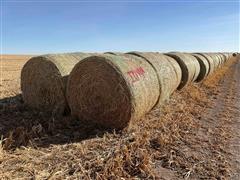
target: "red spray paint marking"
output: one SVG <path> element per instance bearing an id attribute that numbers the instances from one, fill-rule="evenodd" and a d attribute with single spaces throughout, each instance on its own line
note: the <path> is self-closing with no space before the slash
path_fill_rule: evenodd
<path id="1" fill-rule="evenodd" d="M 135 69 L 127 72 L 127 73 L 130 77 L 132 81 L 132 83 L 136 82 L 140 80 L 140 77 L 144 76 L 145 71 L 144 70 L 142 67 L 139 67 Z"/>

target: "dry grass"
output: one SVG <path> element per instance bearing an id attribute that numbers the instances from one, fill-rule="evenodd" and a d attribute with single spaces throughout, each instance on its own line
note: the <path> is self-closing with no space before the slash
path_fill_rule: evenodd
<path id="1" fill-rule="evenodd" d="M 203 82 L 204 85 L 208 88 L 215 88 L 216 84 L 220 83 L 218 82 L 221 81 L 222 77 L 229 69 L 229 67 L 237 60 L 232 59 L 228 61 L 227 61 L 223 66 L 216 71 Z"/>
<path id="2" fill-rule="evenodd" d="M 187 87 L 181 92 L 175 92 L 170 100 L 165 106 L 160 109 L 155 109 L 148 114 L 129 128 L 119 132 L 107 132 L 97 127 L 93 127 L 89 125 L 84 126 L 81 122 L 75 120 L 68 117 L 57 119 L 39 112 L 34 112 L 25 107 L 22 103 L 20 98 L 13 101 L 8 101 L 4 102 L 4 108 L 0 109 L 3 119 L 0 123 L 4 141 L 1 141 L 0 156 L 0 178 L 19 179 L 62 179 L 66 178 L 75 179 L 106 179 L 135 178 L 156 179 L 163 178 L 167 179 L 190 178 L 204 179 L 209 178 L 228 178 L 231 172 L 231 168 L 223 152 L 225 143 L 229 137 L 225 126 L 218 130 L 209 128 L 207 129 L 209 119 L 205 115 L 211 105 L 213 106 L 211 99 L 218 93 L 218 84 L 228 71 L 231 64 L 228 64 L 206 80 L 201 84 L 195 84 Z M 163 172 L 168 169 L 167 174 Z"/>
<path id="3" fill-rule="evenodd" d="M 9 55 L 2 55 L 1 58 L 1 62 L 2 70 L 0 79 L 2 80 L 0 86 L 0 98 L 9 97 L 9 96 L 13 96 L 20 93 L 20 76 L 21 70 L 23 66 L 31 56 L 27 56 Z"/>

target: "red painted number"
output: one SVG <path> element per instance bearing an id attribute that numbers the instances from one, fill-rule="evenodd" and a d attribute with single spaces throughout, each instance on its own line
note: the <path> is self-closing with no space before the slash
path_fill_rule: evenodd
<path id="1" fill-rule="evenodd" d="M 144 76 L 145 71 L 144 70 L 142 67 L 139 67 L 135 69 L 127 72 L 127 73 L 130 77 L 132 81 L 132 83 L 136 82 L 140 80 L 140 77 Z"/>

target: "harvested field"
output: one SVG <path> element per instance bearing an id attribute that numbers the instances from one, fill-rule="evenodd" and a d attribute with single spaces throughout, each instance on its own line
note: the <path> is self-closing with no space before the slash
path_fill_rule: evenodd
<path id="1" fill-rule="evenodd" d="M 3 66 L 0 102 L 0 135 L 2 135 L 0 142 L 0 179 L 62 179 L 66 178 L 75 179 L 118 179 L 123 178 L 168 179 L 240 179 L 240 135 L 239 131 L 240 125 L 240 60 L 230 61 L 202 82 L 198 84 L 191 84 L 182 91 L 174 92 L 168 103 L 163 107 L 154 109 L 131 127 L 120 132 L 108 132 L 94 126 L 86 125 L 79 121 L 66 116 L 58 119 L 42 112 L 34 111 L 27 108 L 23 103 L 20 90 L 20 70 L 29 57 L 9 56 L 3 56 L 2 64 Z"/>
<path id="2" fill-rule="evenodd" d="M 1 92 L 0 97 L 1 99 L 5 97 L 13 96 L 20 93 L 20 78 L 21 70 L 23 66 L 27 61 L 27 60 L 31 58 L 31 56 L 21 55 L 13 56 L 15 55 L 4 55 L 2 61 L 1 60 L 2 69 L 1 76 L 2 74 L 1 80 L 2 78 L 2 83 L 0 89 L 1 87 Z"/>

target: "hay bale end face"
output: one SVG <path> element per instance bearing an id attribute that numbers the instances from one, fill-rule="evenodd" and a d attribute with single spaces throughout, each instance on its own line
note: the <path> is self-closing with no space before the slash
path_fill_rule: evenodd
<path id="1" fill-rule="evenodd" d="M 93 123 L 108 128 L 121 129 L 127 126 L 131 122 L 138 119 L 154 107 L 159 97 L 159 87 L 157 75 L 151 65 L 142 58 L 130 55 L 116 55 L 104 54 L 106 55 L 88 57 L 76 65 L 70 74 L 67 89 L 67 97 L 71 112 L 72 115 L 87 123 Z"/>
<path id="2" fill-rule="evenodd" d="M 165 100 L 169 99 L 170 95 L 176 90 L 180 83 L 182 74 L 181 69 L 178 63 L 172 58 L 163 54 L 150 52 L 144 52 L 146 53 L 140 52 L 130 52 L 127 54 L 130 54 L 138 56 L 143 58 L 152 65 L 153 69 L 155 70 L 158 77 L 159 82 L 160 92 L 159 90 L 160 96 L 158 101 L 158 105 L 162 105 Z"/>
<path id="3" fill-rule="evenodd" d="M 21 87 L 23 99 L 26 104 L 32 108 L 39 109 L 44 111 L 57 113 L 62 114 L 67 108 L 67 104 L 65 96 L 66 86 L 69 74 L 75 64 L 84 58 L 89 56 L 89 54 L 81 53 L 71 53 L 67 54 L 52 54 L 35 57 L 31 58 L 24 66 L 21 73 Z"/>
<path id="4" fill-rule="evenodd" d="M 177 89 L 180 90 L 185 87 L 185 86 L 191 82 L 194 82 L 197 78 L 199 74 L 200 70 L 200 66 L 198 60 L 193 56 L 189 54 L 183 53 L 166 53 L 165 55 L 169 56 L 176 60 L 179 65 L 180 65 L 182 72 L 182 77 L 181 82 Z"/>

